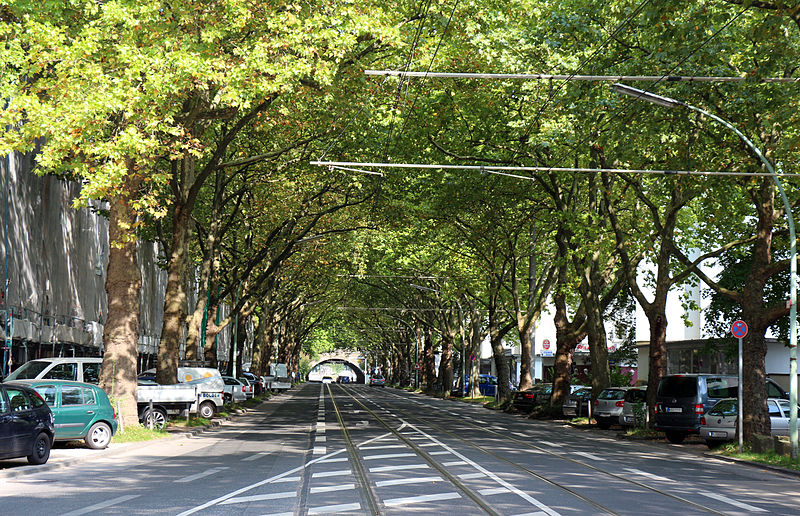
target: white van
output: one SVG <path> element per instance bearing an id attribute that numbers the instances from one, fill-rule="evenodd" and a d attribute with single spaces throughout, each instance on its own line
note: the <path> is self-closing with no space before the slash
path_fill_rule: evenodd
<path id="1" fill-rule="evenodd" d="M 63 357 L 59 358 L 44 358 L 32 360 L 27 362 L 12 372 L 4 381 L 31 379 L 48 379 L 67 380 L 97 384 L 99 380 L 99 374 L 102 361 L 102 357 Z"/>

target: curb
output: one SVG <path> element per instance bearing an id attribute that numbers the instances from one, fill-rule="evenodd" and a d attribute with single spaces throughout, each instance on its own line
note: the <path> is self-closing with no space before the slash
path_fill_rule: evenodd
<path id="1" fill-rule="evenodd" d="M 145 441 L 124 443 L 114 449 L 94 450 L 88 450 L 85 456 L 69 458 L 58 462 L 50 462 L 37 466 L 26 464 L 0 471 L 0 479 L 6 479 L 19 477 L 31 474 L 54 471 L 65 467 L 98 459 L 115 456 L 130 450 L 144 448 L 152 444 L 193 437 L 197 435 L 221 426 L 225 423 L 248 413 L 253 409 L 237 409 L 226 417 L 213 420 L 210 424 L 201 427 L 197 427 L 187 431 L 171 433 L 167 437 Z"/>
<path id="2" fill-rule="evenodd" d="M 800 477 L 800 471 L 785 468 L 778 466 L 769 465 L 726 456 L 712 454 L 707 452 L 702 454 L 704 457 L 718 459 L 723 461 L 737 464 L 756 468 L 769 470 L 775 472 L 795 477 Z"/>

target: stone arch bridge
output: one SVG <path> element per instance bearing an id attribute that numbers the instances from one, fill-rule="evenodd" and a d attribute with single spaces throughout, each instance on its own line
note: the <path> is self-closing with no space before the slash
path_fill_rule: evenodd
<path id="1" fill-rule="evenodd" d="M 366 383 L 366 376 L 364 370 L 365 364 L 365 360 L 362 352 L 351 350 L 336 350 L 326 353 L 321 353 L 317 359 L 310 364 L 310 370 L 308 377 L 308 381 L 321 381 L 323 376 L 328 375 L 328 371 L 341 368 L 334 366 L 338 364 L 345 366 L 351 370 L 354 374 L 356 383 Z"/>

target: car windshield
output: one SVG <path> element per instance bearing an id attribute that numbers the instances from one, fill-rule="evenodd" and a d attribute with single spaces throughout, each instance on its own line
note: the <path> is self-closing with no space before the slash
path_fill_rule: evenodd
<path id="1" fill-rule="evenodd" d="M 723 400 L 714 405 L 711 410 L 707 414 L 717 416 L 737 416 L 737 402 L 734 398 L 730 400 Z"/>
<path id="2" fill-rule="evenodd" d="M 616 400 L 623 399 L 626 391 L 614 389 L 608 389 L 603 391 L 602 391 L 598 397 L 598 399 L 607 400 Z"/>
<path id="3" fill-rule="evenodd" d="M 591 395 L 591 389 L 583 388 L 585 389 L 580 389 L 576 390 L 573 394 L 573 396 L 580 398 L 590 397 Z"/>
<path id="4" fill-rule="evenodd" d="M 18 379 L 36 379 L 41 372 L 51 364 L 51 362 L 43 361 L 29 361 L 9 375 L 5 380 L 8 381 Z"/>
<path id="5" fill-rule="evenodd" d="M 662 379 L 659 385 L 658 391 L 658 395 L 667 397 L 682 398 L 693 397 L 697 395 L 697 379 L 694 377 L 683 377 L 675 376 L 673 377 L 667 377 Z"/>
<path id="6" fill-rule="evenodd" d="M 635 403 L 644 402 L 646 397 L 646 391 L 637 389 L 627 391 L 624 400 L 628 402 L 633 402 Z"/>

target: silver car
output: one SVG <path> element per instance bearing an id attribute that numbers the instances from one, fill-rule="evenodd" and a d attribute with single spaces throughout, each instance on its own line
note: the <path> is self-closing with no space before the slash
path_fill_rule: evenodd
<path id="1" fill-rule="evenodd" d="M 612 425 L 619 424 L 619 422 L 623 407 L 625 393 L 630 388 L 624 387 L 612 387 L 603 390 L 598 396 L 594 403 L 594 417 L 599 428 L 603 429 L 607 429 Z"/>
<path id="2" fill-rule="evenodd" d="M 224 382 L 224 396 L 226 399 L 235 403 L 240 403 L 246 401 L 247 397 L 244 391 L 244 384 L 237 379 L 229 376 L 223 376 L 222 378 Z"/>
<path id="3" fill-rule="evenodd" d="M 640 426 L 644 424 L 643 418 L 646 410 L 646 386 L 640 386 L 634 388 L 628 389 L 625 394 L 623 401 L 623 407 L 620 415 L 619 422 L 622 426 Z"/>
<path id="4" fill-rule="evenodd" d="M 736 398 L 726 398 L 717 403 L 701 418 L 700 437 L 704 439 L 709 448 L 714 448 L 727 441 L 735 441 L 738 437 L 737 429 L 738 409 L 738 402 Z M 789 436 L 790 401 L 777 398 L 768 398 L 767 403 L 771 426 L 771 435 L 776 435 Z"/>

